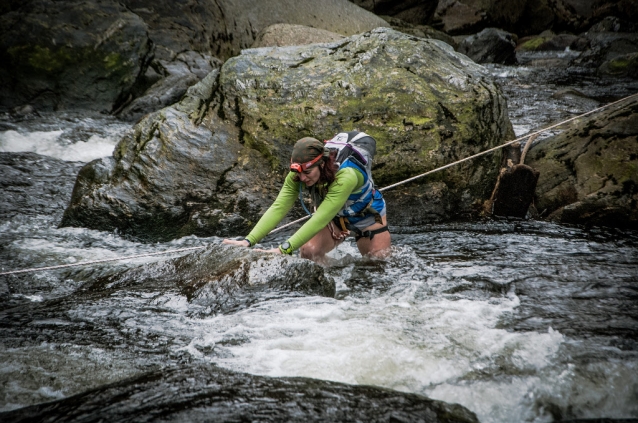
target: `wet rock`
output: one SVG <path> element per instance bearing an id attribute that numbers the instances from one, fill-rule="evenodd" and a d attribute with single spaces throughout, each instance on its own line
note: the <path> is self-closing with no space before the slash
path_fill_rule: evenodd
<path id="1" fill-rule="evenodd" d="M 638 155 L 638 100 L 634 98 L 623 102 L 591 117 L 578 120 L 562 133 L 538 144 L 531 149 L 526 163 L 540 172 L 536 193 L 537 197 L 536 206 L 539 211 L 550 219 L 566 223 L 634 228 L 638 227 Z"/>
<path id="2" fill-rule="evenodd" d="M 384 15 L 400 19 L 408 23 L 416 25 L 423 25 L 429 23 L 435 13 L 439 0 L 404 0 L 400 1 L 392 0 L 349 0 L 359 6 L 377 15 Z"/>
<path id="3" fill-rule="evenodd" d="M 257 301 L 264 292 L 294 292 L 306 294 L 333 297 L 336 291 L 334 279 L 324 274 L 324 268 L 308 260 L 295 257 L 255 252 L 248 249 L 221 245 L 212 245 L 206 248 L 179 258 L 165 261 L 160 263 L 147 265 L 112 276 L 100 279 L 84 288 L 94 293 L 104 291 L 116 291 L 124 289 L 139 289 L 144 285 L 157 288 L 162 287 L 171 290 L 178 289 L 180 295 L 185 296 L 190 305 L 190 314 L 201 316 L 232 312 L 246 307 Z"/>
<path id="4" fill-rule="evenodd" d="M 4 87 L 0 96 L 0 107 L 9 109 L 29 103 L 37 109 L 82 109 L 102 111 L 109 111 L 125 100 L 139 77 L 144 74 L 153 53 L 153 45 L 148 37 L 146 23 L 117 2 L 84 2 L 41 0 L 26 1 L 22 6 L 0 16 L 0 31 L 3 35 L 0 41 L 0 84 Z"/>
<path id="5" fill-rule="evenodd" d="M 197 83 L 215 69 L 219 69 L 222 64 L 220 60 L 209 56 L 205 56 L 193 51 L 179 53 L 174 61 L 157 61 L 154 65 L 159 71 L 155 71 L 151 66 L 152 75 L 145 75 L 147 81 L 155 81 L 142 95 L 133 99 L 134 95 L 130 95 L 132 100 L 115 112 L 118 117 L 125 120 L 134 121 L 149 113 L 171 105 L 179 101 L 184 95 L 189 87 Z"/>
<path id="6" fill-rule="evenodd" d="M 268 47 L 275 47 L 297 45 L 303 45 L 317 43 L 333 42 L 345 38 L 341 35 L 333 32 L 301 25 L 283 24 L 276 24 L 267 27 L 258 34 L 251 48 Z"/>
<path id="7" fill-rule="evenodd" d="M 301 137 L 310 135 L 326 140 L 339 131 L 360 129 L 377 139 L 374 175 L 378 186 L 389 184 L 482 151 L 513 136 L 504 98 L 485 70 L 440 41 L 419 39 L 388 29 L 379 29 L 330 44 L 244 50 L 243 54 L 226 62 L 215 80 L 214 73 L 188 90 L 200 90 L 198 95 L 188 95 L 178 104 L 146 117 L 115 148 L 115 166 L 106 184 L 91 177 L 92 162 L 82 172 L 62 224 L 120 230 L 132 235 L 149 239 L 164 239 L 188 234 L 209 235 L 245 234 L 271 203 L 280 188 L 294 142 Z M 434 179 L 444 182 L 450 203 L 435 210 L 440 219 L 449 219 L 448 207 L 463 215 L 471 215 L 476 203 L 489 196 L 497 170 L 496 157 L 487 157 L 453 168 Z M 421 209 L 402 206 L 395 209 L 395 213 L 421 217 Z M 413 195 L 432 181 L 422 181 L 413 191 Z M 410 204 L 410 196 L 403 198 L 403 204 Z"/>
<path id="8" fill-rule="evenodd" d="M 422 396 L 369 386 L 358 386 L 306 378 L 276 378 L 251 375 L 222 369 L 210 364 L 189 364 L 169 367 L 91 390 L 65 399 L 0 414 L 3 422 L 39 421 L 46 418 L 62 422 L 136 421 L 193 422 L 210 422 L 213 415 L 215 421 L 281 421 L 296 422 L 355 421 L 392 422 L 415 421 L 429 423 L 467 423 L 478 422 L 474 413 L 457 404 L 449 404 Z"/>
<path id="9" fill-rule="evenodd" d="M 18 153 L 0 152 L 0 222 L 4 222 L 16 216 L 23 215 L 31 216 L 42 215 L 52 216 L 55 222 L 60 219 L 66 206 L 64 198 L 70 195 L 77 173 L 83 164 L 78 162 L 69 162 L 44 156 L 34 153 Z M 52 185 L 50 181 L 57 181 Z"/>
<path id="10" fill-rule="evenodd" d="M 248 249 L 217 244 L 212 244 L 180 257 L 147 264 L 122 271 L 115 271 L 107 265 L 102 268 L 96 265 L 65 270 L 69 281 L 75 278 L 85 281 L 59 297 L 39 302 L 23 302 L 13 308 L 11 298 L 2 298 L 3 306 L 0 317 L 3 333 L 3 345 L 7 347 L 26 346 L 38 339 L 52 343 L 79 342 L 75 338 L 81 333 L 85 341 L 104 347 L 112 345 L 114 334 L 108 335 L 124 323 L 121 319 L 132 301 L 138 307 L 151 309 L 166 302 L 179 305 L 180 313 L 196 318 L 206 318 L 214 315 L 233 313 L 269 299 L 305 295 L 334 297 L 336 288 L 334 279 L 326 274 L 324 268 L 311 261 L 295 257 L 256 252 Z M 97 303 L 109 310 L 113 318 L 110 322 L 101 321 L 91 310 Z M 146 349 L 152 347 L 153 340 L 134 339 L 130 341 L 135 348 Z M 96 330 L 90 334 L 86 330 L 86 325 L 96 326 Z M 14 279 L 10 279 L 9 286 L 21 285 Z M 15 275 L 10 278 L 28 278 L 29 275 Z M 58 321 L 53 328 L 45 323 Z M 128 299 L 121 304 L 118 299 Z"/>
<path id="11" fill-rule="evenodd" d="M 603 32 L 601 33 L 588 33 L 584 35 L 589 41 L 587 48 L 576 58 L 571 61 L 571 66 L 580 66 L 592 68 L 602 68 L 603 73 L 608 70 L 620 67 L 630 66 L 630 55 L 638 52 L 638 33 L 627 33 Z M 613 60 L 618 60 L 617 64 L 611 64 Z M 621 66 L 624 61 L 625 66 Z M 624 55 L 625 59 L 621 59 Z"/>
<path id="12" fill-rule="evenodd" d="M 638 79 L 638 52 L 634 53 L 631 53 L 619 56 L 603 63 L 597 70 L 599 75 L 607 75 L 619 77 L 630 77 Z"/>
<path id="13" fill-rule="evenodd" d="M 480 32 L 463 40 L 458 46 L 457 51 L 466 55 L 478 63 L 495 63 L 508 65 L 512 65 L 517 63 L 515 50 L 516 44 L 515 36 L 507 32 L 494 28 L 487 28 Z"/>

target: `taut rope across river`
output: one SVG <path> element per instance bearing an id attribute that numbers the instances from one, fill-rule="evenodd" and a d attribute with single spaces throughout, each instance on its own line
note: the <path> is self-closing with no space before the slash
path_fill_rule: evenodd
<path id="1" fill-rule="evenodd" d="M 542 133 L 560 126 L 580 118 L 594 113 L 634 97 L 638 96 L 638 93 L 632 95 L 599 107 L 587 112 L 526 135 L 476 154 L 418 175 L 385 187 L 378 189 L 382 192 L 421 178 L 489 153 L 525 139 L 531 139 Z M 206 248 L 206 246 L 197 246 L 150 253 L 140 254 L 129 256 L 104 259 L 53 266 L 35 268 L 31 268 L 2 272 L 0 272 L 0 276 L 49 270 L 81 266 L 109 262 L 175 253 L 198 250 Z M 303 221 L 312 216 L 306 216 L 272 230 L 271 234 Z"/>

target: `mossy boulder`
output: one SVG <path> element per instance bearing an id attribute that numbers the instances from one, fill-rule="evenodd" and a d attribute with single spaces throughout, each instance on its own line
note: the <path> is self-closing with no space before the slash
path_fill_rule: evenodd
<path id="1" fill-rule="evenodd" d="M 143 20 L 118 3 L 106 3 L 39 0 L 28 2 L 22 7 L 0 16 L 0 79 L 3 90 L 0 100 L 0 108 L 10 108 L 30 103 L 38 108 L 51 109 L 84 109 L 109 111 L 128 96 L 137 79 L 144 73 L 153 53 L 153 46 L 147 35 L 147 27 Z"/>
<path id="2" fill-rule="evenodd" d="M 441 41 L 419 39 L 384 27 L 330 44 L 252 49 L 226 61 L 216 79 L 214 73 L 192 88 L 182 102 L 143 119 L 133 132 L 119 143 L 111 160 L 91 162 L 81 173 L 62 224 L 120 230 L 136 236 L 157 239 L 191 234 L 206 235 L 244 234 L 275 198 L 285 174 L 294 141 L 307 135 L 326 140 L 341 131 L 362 130 L 376 138 L 377 148 L 373 171 L 377 185 L 382 187 L 496 146 L 513 136 L 505 99 L 485 70 Z M 458 165 L 388 194 L 390 224 L 419 223 L 469 216 L 492 191 L 500 159 L 497 153 Z M 431 211 L 426 214 L 414 199 L 422 199 L 424 192 L 431 196 Z"/>
<path id="3" fill-rule="evenodd" d="M 536 206 L 542 215 L 563 223 L 638 228 L 638 100 L 634 97 L 588 118 L 577 120 L 564 132 L 540 143 L 529 151 L 526 163 L 540 172 L 536 193 Z"/>
<path id="4" fill-rule="evenodd" d="M 598 68 L 597 72 L 602 75 L 621 76 L 626 76 L 638 79 L 638 52 L 634 53 L 619 56 L 605 62 Z"/>

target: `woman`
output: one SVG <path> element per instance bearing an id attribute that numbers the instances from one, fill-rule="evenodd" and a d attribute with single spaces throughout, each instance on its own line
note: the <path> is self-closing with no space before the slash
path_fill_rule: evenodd
<path id="1" fill-rule="evenodd" d="M 296 249 L 300 249 L 300 256 L 321 263 L 325 261 L 325 255 L 339 245 L 351 231 L 355 232 L 356 243 L 361 254 L 378 257 L 383 257 L 388 254 L 391 243 L 391 238 L 387 225 L 385 202 L 380 192 L 374 190 L 369 163 L 367 167 L 353 156 L 347 157 L 341 163 L 337 163 L 337 151 L 329 149 L 321 141 L 306 136 L 295 143 L 291 159 L 290 171 L 277 198 L 244 240 L 235 240 L 225 239 L 223 243 L 247 247 L 253 246 L 269 233 L 285 216 L 291 208 L 304 187 L 310 190 L 316 210 L 312 217 L 293 235 L 277 248 L 265 251 L 280 254 L 292 254 Z M 326 145 L 343 145 L 350 146 L 349 142 L 362 139 L 374 140 L 364 133 L 355 131 L 338 135 Z M 334 140 L 346 140 L 341 143 Z"/>

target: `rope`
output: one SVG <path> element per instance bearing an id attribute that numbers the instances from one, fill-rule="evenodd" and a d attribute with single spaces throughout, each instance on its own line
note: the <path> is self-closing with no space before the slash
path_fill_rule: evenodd
<path id="1" fill-rule="evenodd" d="M 82 262 L 71 264 L 60 265 L 36 268 L 32 268 L 3 272 L 0 275 L 7 275 L 40 271 L 57 269 L 87 265 L 92 264 L 109 262 L 136 258 L 167 254 L 179 252 L 190 251 L 206 248 L 205 246 L 200 246 L 196 247 L 191 247 L 166 251 L 151 253 L 140 254 L 131 256 L 97 260 Z"/>
<path id="2" fill-rule="evenodd" d="M 453 166 L 473 159 L 497 150 L 529 137 L 532 140 L 539 134 L 567 123 L 609 107 L 629 99 L 638 95 L 638 93 L 600 107 L 532 133 L 468 157 L 421 174 L 380 189 L 378 190 L 381 192 L 388 190 Z M 136 258 L 168 254 L 179 252 L 199 250 L 205 248 L 205 246 L 199 246 L 152 253 L 141 254 L 130 256 L 90 261 L 63 265 L 17 270 L 0 273 L 0 276 L 7 275 L 73 267 Z M 274 229 L 269 234 L 275 233 L 293 225 L 309 219 L 312 215 L 309 215 Z"/>

